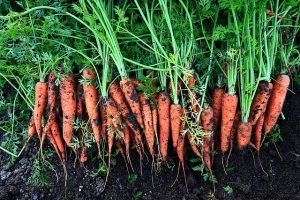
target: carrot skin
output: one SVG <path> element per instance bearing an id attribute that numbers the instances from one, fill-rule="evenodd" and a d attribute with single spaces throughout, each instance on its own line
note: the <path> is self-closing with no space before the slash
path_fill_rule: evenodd
<path id="1" fill-rule="evenodd" d="M 98 96 L 96 87 L 92 85 L 83 85 L 84 95 L 85 102 L 86 108 L 89 118 L 91 124 L 98 150 L 100 152 L 100 126 L 100 120 L 98 110 Z M 92 79 L 96 78 L 96 76 L 95 71 L 91 68 L 85 68 L 83 71 L 83 76 L 88 79 Z"/>
<path id="2" fill-rule="evenodd" d="M 218 127 L 221 115 L 222 107 L 222 98 L 224 94 L 224 89 L 222 88 L 216 88 L 213 93 L 213 106 L 212 104 L 214 115 L 214 123 L 216 128 Z"/>
<path id="3" fill-rule="evenodd" d="M 235 116 L 232 128 L 230 132 L 230 139 L 229 146 L 230 150 L 232 150 L 234 145 L 234 141 L 239 123 L 241 119 L 241 112 L 238 110 L 235 115 Z"/>
<path id="4" fill-rule="evenodd" d="M 30 120 L 30 122 L 28 128 L 28 135 L 29 137 L 33 137 L 36 131 L 36 128 L 34 122 L 34 117 L 32 116 Z"/>
<path id="5" fill-rule="evenodd" d="M 42 82 L 37 82 L 35 88 L 35 96 L 34 115 L 34 123 L 39 137 L 41 140 L 42 132 L 42 118 L 44 110 L 46 106 L 47 98 L 48 94 L 47 91 L 48 83 Z"/>
<path id="6" fill-rule="evenodd" d="M 67 75 L 61 80 L 60 89 L 61 105 L 63 116 L 63 121 L 62 119 L 63 125 L 63 138 L 67 145 L 71 146 L 72 137 L 73 133 L 73 123 L 75 119 L 76 109 L 76 99 L 75 84 L 75 80 L 73 76 L 71 75 Z"/>
<path id="7" fill-rule="evenodd" d="M 189 76 L 188 79 L 188 86 L 191 91 L 189 92 L 189 96 L 192 108 L 193 111 L 196 112 L 197 112 L 196 96 L 196 92 L 194 91 L 195 83 L 195 78 L 193 74 Z"/>
<path id="8" fill-rule="evenodd" d="M 277 76 L 273 84 L 273 91 L 268 103 L 266 113 L 264 124 L 264 131 L 266 135 L 268 134 L 277 122 L 279 116 L 282 110 L 285 100 L 288 89 L 290 83 L 290 79 L 288 75 L 281 75 Z"/>
<path id="9" fill-rule="evenodd" d="M 76 115 L 77 119 L 82 120 L 83 116 L 83 103 L 84 105 L 83 98 L 83 86 L 82 84 L 78 84 L 77 86 L 76 93 Z"/>
<path id="10" fill-rule="evenodd" d="M 202 157 L 202 156 L 199 150 L 198 149 L 197 145 L 193 142 L 192 137 L 189 131 L 187 134 L 187 137 L 189 141 L 189 143 L 193 151 L 198 157 Z"/>
<path id="11" fill-rule="evenodd" d="M 50 72 L 48 76 L 48 108 L 49 106 L 48 113 L 49 113 L 53 112 L 55 105 L 56 100 L 58 95 L 57 92 L 57 86 L 55 84 L 56 78 L 53 72 Z"/>
<path id="12" fill-rule="evenodd" d="M 155 134 L 153 126 L 153 121 L 152 116 L 150 103 L 148 99 L 141 93 L 138 93 L 139 101 L 139 102 L 141 106 L 142 113 L 144 124 L 144 132 L 146 140 L 147 146 L 151 155 L 153 155 L 154 151 L 153 147 L 154 145 L 155 138 Z"/>
<path id="13" fill-rule="evenodd" d="M 124 133 L 125 133 L 125 142 L 124 140 L 125 144 L 125 147 L 126 155 L 129 155 L 130 149 L 130 139 L 131 141 L 130 132 L 131 131 L 129 127 L 126 125 Z"/>
<path id="14" fill-rule="evenodd" d="M 88 148 L 85 146 L 83 146 L 81 150 L 80 159 L 80 161 L 81 163 L 85 163 L 88 159 L 87 154 Z"/>
<path id="15" fill-rule="evenodd" d="M 125 129 L 123 125 L 122 124 L 122 120 L 120 114 L 117 109 L 117 107 L 115 103 L 112 98 L 108 98 L 106 102 L 106 106 L 107 120 L 109 120 L 110 119 L 113 126 L 119 135 L 122 139 L 124 142 L 125 136 L 124 129 Z"/>
<path id="16" fill-rule="evenodd" d="M 63 139 L 62 139 L 59 127 L 59 123 L 57 117 L 54 117 L 53 122 L 51 126 L 51 131 L 54 139 L 61 154 L 64 159 L 65 156 L 65 148 L 63 143 Z"/>
<path id="17" fill-rule="evenodd" d="M 151 98 L 152 98 L 151 110 L 153 122 L 153 125 L 155 133 L 158 133 L 157 127 L 158 125 L 158 117 L 157 102 L 158 94 L 156 93 L 154 94 L 153 94 Z"/>
<path id="18" fill-rule="evenodd" d="M 120 81 L 120 86 L 127 101 L 131 110 L 136 118 L 137 122 L 138 122 L 142 129 L 144 129 L 144 127 L 141 110 L 138 98 L 137 92 L 134 86 L 130 80 L 131 79 L 124 79 Z"/>
<path id="19" fill-rule="evenodd" d="M 180 104 L 171 104 L 170 109 L 171 127 L 172 138 L 173 144 L 173 146 L 176 150 L 179 134 L 180 134 L 181 124 L 182 111 L 181 106 Z"/>
<path id="20" fill-rule="evenodd" d="M 249 119 L 249 122 L 252 126 L 256 124 L 261 115 L 262 115 L 265 113 L 269 99 L 272 93 L 273 85 L 273 84 L 268 82 L 262 81 L 264 82 L 260 82 L 256 92 L 256 94 L 254 98 L 252 103 L 251 108 Z"/>
<path id="21" fill-rule="evenodd" d="M 238 95 L 225 93 L 223 96 L 222 101 L 221 126 L 221 138 L 220 143 L 221 147 L 221 151 L 223 154 L 228 150 L 228 146 L 230 138 L 230 132 L 232 128 L 238 103 L 238 97 L 236 96 Z"/>
<path id="22" fill-rule="evenodd" d="M 99 109 L 100 107 L 101 124 L 101 129 L 102 137 L 104 141 L 107 141 L 107 119 L 106 115 L 107 117 L 106 108 L 106 101 L 101 95 L 100 100 L 100 104 Z"/>
<path id="23" fill-rule="evenodd" d="M 252 128 L 251 124 L 247 122 L 248 123 L 243 122 L 240 122 L 238 126 L 237 135 L 237 140 L 239 148 L 239 149 L 243 149 L 250 143 Z"/>
<path id="24" fill-rule="evenodd" d="M 261 146 L 261 140 L 263 125 L 265 116 L 264 114 L 260 116 L 256 124 L 254 132 L 254 144 L 256 148 L 257 151 L 259 151 Z"/>
<path id="25" fill-rule="evenodd" d="M 161 91 L 158 97 L 158 112 L 159 132 L 159 143 L 161 154 L 163 160 L 166 160 L 168 153 L 167 148 L 168 150 L 168 144 L 170 132 L 170 108 L 171 100 L 168 93 L 164 91 Z"/>

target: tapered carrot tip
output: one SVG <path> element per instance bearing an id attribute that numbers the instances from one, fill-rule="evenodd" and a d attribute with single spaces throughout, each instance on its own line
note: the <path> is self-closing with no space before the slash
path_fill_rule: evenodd
<path id="1" fill-rule="evenodd" d="M 237 140 L 239 148 L 239 149 L 243 149 L 250 143 L 252 127 L 250 123 L 247 123 L 241 122 L 238 127 L 237 134 Z"/>
<path id="2" fill-rule="evenodd" d="M 172 137 L 173 143 L 173 147 L 175 148 L 177 147 L 178 139 L 180 133 L 181 121 L 182 111 L 181 106 L 180 104 L 174 105 L 176 104 L 172 104 L 170 107 L 171 126 Z"/>

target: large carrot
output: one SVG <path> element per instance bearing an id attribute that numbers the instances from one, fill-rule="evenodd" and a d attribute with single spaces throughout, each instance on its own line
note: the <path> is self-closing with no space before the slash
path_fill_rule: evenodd
<path id="1" fill-rule="evenodd" d="M 47 98 L 48 94 L 47 91 L 48 83 L 44 82 L 37 82 L 35 88 L 35 102 L 33 114 L 34 118 L 34 122 L 36 129 L 37 132 L 40 139 L 41 141 L 42 137 L 42 118 L 44 110 L 46 106 Z"/>
<path id="2" fill-rule="evenodd" d="M 131 109 L 131 110 L 136 118 L 137 122 L 138 122 L 142 129 L 144 129 L 144 127 L 141 110 L 139 102 L 137 93 L 135 88 L 129 78 L 128 78 L 120 81 L 120 86 L 127 101 Z"/>
<path id="3" fill-rule="evenodd" d="M 264 124 L 264 131 L 266 135 L 268 134 L 277 122 L 279 116 L 282 110 L 283 106 L 286 96 L 288 88 L 290 83 L 290 79 L 288 75 L 278 75 L 275 80 L 273 84 L 273 91 L 268 103 L 266 113 Z"/>
<path id="4" fill-rule="evenodd" d="M 263 115 L 266 109 L 269 99 L 269 98 L 271 95 L 273 87 L 273 84 L 268 82 L 263 81 L 262 83 L 261 81 L 258 87 L 254 98 L 251 107 L 249 119 L 249 122 L 252 126 L 256 124 L 261 115 Z"/>
<path id="5" fill-rule="evenodd" d="M 212 108 L 213 106 L 214 120 L 215 127 L 217 130 L 217 128 L 219 124 L 222 108 L 222 100 L 224 92 L 224 89 L 222 88 L 215 88 L 214 90 L 212 100 L 213 98 L 213 103 Z"/>
<path id="6" fill-rule="evenodd" d="M 131 112 L 129 107 L 126 101 L 126 99 L 118 83 L 115 82 L 110 85 L 109 92 L 110 95 L 115 102 L 120 112 L 126 123 L 133 131 L 136 136 L 137 134 L 137 137 L 141 137 L 141 134 L 138 122 L 137 122 L 135 117 L 133 113 Z"/>
<path id="7" fill-rule="evenodd" d="M 248 122 L 240 122 L 238 126 L 237 133 L 237 140 L 239 148 L 240 149 L 242 149 L 246 147 L 250 142 L 252 129 L 252 125 Z"/>
<path id="8" fill-rule="evenodd" d="M 173 146 L 176 150 L 179 135 L 180 133 L 181 125 L 182 109 L 180 104 L 171 104 L 170 108 L 171 128 L 172 138 L 173 144 Z"/>
<path id="9" fill-rule="evenodd" d="M 63 136 L 64 140 L 68 146 L 71 146 L 72 137 L 73 133 L 73 123 L 75 118 L 76 110 L 76 103 L 75 84 L 75 80 L 73 76 L 71 75 L 66 75 L 61 81 L 60 85 L 61 109 L 62 107 L 63 121 L 62 119 L 63 125 Z"/>
<path id="10" fill-rule="evenodd" d="M 211 135 L 207 136 L 203 136 L 202 139 L 203 143 L 202 147 L 203 157 L 205 163 L 210 172 L 211 172 L 211 167 L 212 167 L 210 154 L 214 149 L 214 144 L 213 146 L 214 141 L 213 140 L 214 122 L 213 109 L 210 107 L 206 108 L 201 112 L 201 120 L 204 132 L 207 133 L 211 132 Z"/>
<path id="11" fill-rule="evenodd" d="M 157 103 L 158 108 L 158 112 L 159 132 L 159 143 L 161 154 L 163 160 L 166 160 L 168 153 L 167 148 L 168 150 L 168 144 L 170 132 L 170 106 L 171 100 L 168 93 L 165 91 L 161 91 L 158 97 L 158 105 Z"/>
<path id="12" fill-rule="evenodd" d="M 108 98 L 106 102 L 106 108 L 107 120 L 110 119 L 113 121 L 111 122 L 117 132 L 123 141 L 125 140 L 125 132 L 124 134 L 125 129 L 124 125 L 122 123 L 122 119 L 115 103 L 112 98 Z"/>
<path id="13" fill-rule="evenodd" d="M 36 131 L 36 128 L 34 122 L 34 117 L 32 116 L 30 120 L 30 122 L 28 128 L 28 135 L 29 137 L 33 137 Z"/>
<path id="14" fill-rule="evenodd" d="M 256 124 L 254 131 L 254 145 L 256 150 L 259 151 L 261 146 L 261 142 L 262 130 L 265 117 L 265 116 L 263 113 L 259 118 Z"/>
<path id="15" fill-rule="evenodd" d="M 142 92 L 138 92 L 139 102 L 141 106 L 142 114 L 144 122 L 144 132 L 146 140 L 147 146 L 151 155 L 153 155 L 154 151 L 153 147 L 154 145 L 155 138 L 155 134 L 153 126 L 153 121 L 152 116 L 150 103 L 148 99 L 144 96 Z"/>
<path id="16" fill-rule="evenodd" d="M 97 146 L 98 148 L 98 152 L 100 155 L 100 120 L 98 110 L 98 97 L 97 90 L 95 86 L 91 84 L 84 84 L 83 86 L 85 103 L 86 107 L 86 111 L 87 111 L 92 128 Z M 89 80 L 92 80 L 96 78 L 96 76 L 95 71 L 91 68 L 85 68 L 83 71 L 83 77 Z"/>
<path id="17" fill-rule="evenodd" d="M 225 93 L 223 96 L 222 100 L 221 127 L 221 138 L 220 143 L 221 147 L 221 151 L 223 154 L 228 150 L 228 146 L 230 138 L 230 132 L 232 128 L 236 111 L 237 109 L 238 102 L 238 98 L 237 95 L 233 94 Z"/>

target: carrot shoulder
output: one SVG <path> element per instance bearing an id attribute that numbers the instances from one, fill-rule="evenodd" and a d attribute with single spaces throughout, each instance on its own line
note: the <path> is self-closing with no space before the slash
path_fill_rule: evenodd
<path id="1" fill-rule="evenodd" d="M 60 89 L 61 105 L 63 117 L 62 121 L 63 123 L 63 136 L 64 140 L 68 146 L 71 146 L 71 144 L 73 133 L 73 123 L 75 118 L 76 110 L 76 103 L 75 84 L 75 80 L 73 76 L 71 75 L 67 75 L 61 80 Z"/>

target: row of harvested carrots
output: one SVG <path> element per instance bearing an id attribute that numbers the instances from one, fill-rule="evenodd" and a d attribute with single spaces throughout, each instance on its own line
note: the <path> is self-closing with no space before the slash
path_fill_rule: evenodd
<path id="1" fill-rule="evenodd" d="M 142 85 L 138 80 L 129 78 L 121 81 L 112 83 L 109 88 L 109 95 L 105 96 L 99 94 L 96 86 L 90 81 L 83 84 L 78 83 L 72 75 L 65 75 L 60 81 L 59 87 L 55 85 L 56 77 L 52 71 L 48 76 L 48 82 L 37 82 L 35 89 L 35 104 L 32 118 L 30 122 L 28 134 L 31 138 L 37 132 L 42 147 L 45 138 L 49 139 L 61 160 L 65 159 L 66 152 L 65 145 L 72 147 L 72 140 L 75 119 L 88 121 L 97 145 L 99 156 L 103 150 L 100 145 L 102 141 L 107 144 L 109 160 L 114 142 L 124 158 L 129 158 L 130 145 L 134 145 L 142 160 L 144 149 L 144 143 L 152 156 L 167 160 L 169 138 L 171 132 L 172 144 L 177 153 L 180 163 L 184 169 L 185 139 L 186 137 L 194 153 L 202 159 L 211 173 L 211 156 L 215 148 L 215 141 L 219 140 L 221 152 L 225 153 L 233 149 L 235 138 L 241 150 L 249 144 L 259 152 L 263 129 L 266 136 L 275 124 L 281 112 L 290 81 L 288 75 L 279 75 L 273 83 L 261 82 L 259 85 L 251 107 L 251 111 L 248 123 L 242 122 L 238 105 L 238 94 L 227 94 L 223 88 L 216 88 L 213 93 L 211 107 L 206 103 L 203 109 L 200 109 L 198 102 L 199 96 L 193 89 L 195 85 L 194 76 L 190 76 L 186 84 L 189 88 L 190 105 L 184 107 L 179 104 L 173 104 L 168 91 L 162 91 L 158 94 L 154 94 L 149 98 L 142 92 L 138 92 L 136 88 Z M 189 120 L 196 120 L 203 131 L 203 136 L 196 135 L 189 127 Z M 89 80 L 96 79 L 95 71 L 91 68 L 84 68 L 83 73 L 83 80 Z M 87 158 L 87 147 L 83 145 L 80 158 L 81 162 L 85 162 Z M 46 119 L 43 127 L 42 121 L 46 109 Z M 191 114 L 201 112 L 199 119 Z M 254 132 L 254 144 L 250 141 L 252 132 Z M 62 136 L 60 133 L 62 124 Z"/>

